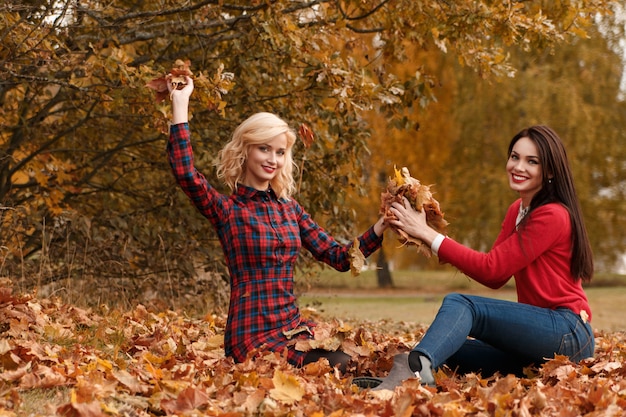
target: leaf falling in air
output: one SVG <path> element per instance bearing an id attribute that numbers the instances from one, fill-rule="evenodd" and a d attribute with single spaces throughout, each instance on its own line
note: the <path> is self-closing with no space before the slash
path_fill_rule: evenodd
<path id="1" fill-rule="evenodd" d="M 349 251 L 350 261 L 351 259 L 350 266 L 352 276 L 359 276 L 365 264 L 365 258 L 363 254 L 360 249 L 360 242 L 358 238 L 353 238 L 353 244 Z"/>

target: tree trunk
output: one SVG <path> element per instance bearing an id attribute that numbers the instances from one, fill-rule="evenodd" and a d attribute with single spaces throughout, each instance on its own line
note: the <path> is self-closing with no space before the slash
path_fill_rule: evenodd
<path id="1" fill-rule="evenodd" d="M 379 288 L 388 288 L 393 287 L 392 275 L 389 269 L 389 265 L 386 258 L 383 248 L 382 247 L 379 249 L 379 253 L 377 263 L 377 280 Z"/>

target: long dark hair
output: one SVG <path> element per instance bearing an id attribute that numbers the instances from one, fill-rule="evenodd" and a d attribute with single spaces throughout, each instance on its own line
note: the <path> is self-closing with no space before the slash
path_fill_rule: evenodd
<path id="1" fill-rule="evenodd" d="M 571 272 L 576 280 L 591 281 L 594 269 L 592 252 L 582 214 L 580 203 L 575 189 L 570 166 L 564 146 L 558 135 L 550 128 L 546 126 L 532 126 L 521 131 L 512 138 L 507 152 L 510 158 L 513 147 L 518 140 L 526 137 L 533 141 L 537 147 L 543 174 L 541 189 L 534 196 L 529 207 L 529 213 L 540 206 L 554 202 L 560 203 L 569 210 L 572 232 L 572 249 L 570 265 Z M 526 214 L 525 219 L 531 217 Z"/>

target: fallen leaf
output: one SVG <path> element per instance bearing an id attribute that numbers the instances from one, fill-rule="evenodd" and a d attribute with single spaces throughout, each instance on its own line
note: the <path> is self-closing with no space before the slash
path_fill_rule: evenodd
<path id="1" fill-rule="evenodd" d="M 208 395 L 201 389 L 194 387 L 188 387 L 181 392 L 176 399 L 170 400 L 161 400 L 161 408 L 168 413 L 173 414 L 181 414 L 198 409 L 200 407 L 207 404 L 209 399 Z"/>
<path id="2" fill-rule="evenodd" d="M 288 404 L 293 404 L 303 398 L 305 391 L 295 376 L 281 372 L 280 370 L 276 370 L 272 379 L 274 386 L 274 388 L 270 390 L 270 396 L 276 400 Z"/>

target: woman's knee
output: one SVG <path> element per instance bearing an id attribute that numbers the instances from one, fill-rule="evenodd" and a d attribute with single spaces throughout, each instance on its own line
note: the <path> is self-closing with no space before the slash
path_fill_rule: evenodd
<path id="1" fill-rule="evenodd" d="M 442 302 L 442 305 L 457 305 L 470 306 L 472 303 L 468 296 L 460 293 L 450 293 L 445 295 Z"/>
<path id="2" fill-rule="evenodd" d="M 458 293 L 449 293 L 445 295 L 443 301 L 446 302 L 461 302 L 464 300 L 464 296 L 462 294 Z"/>

